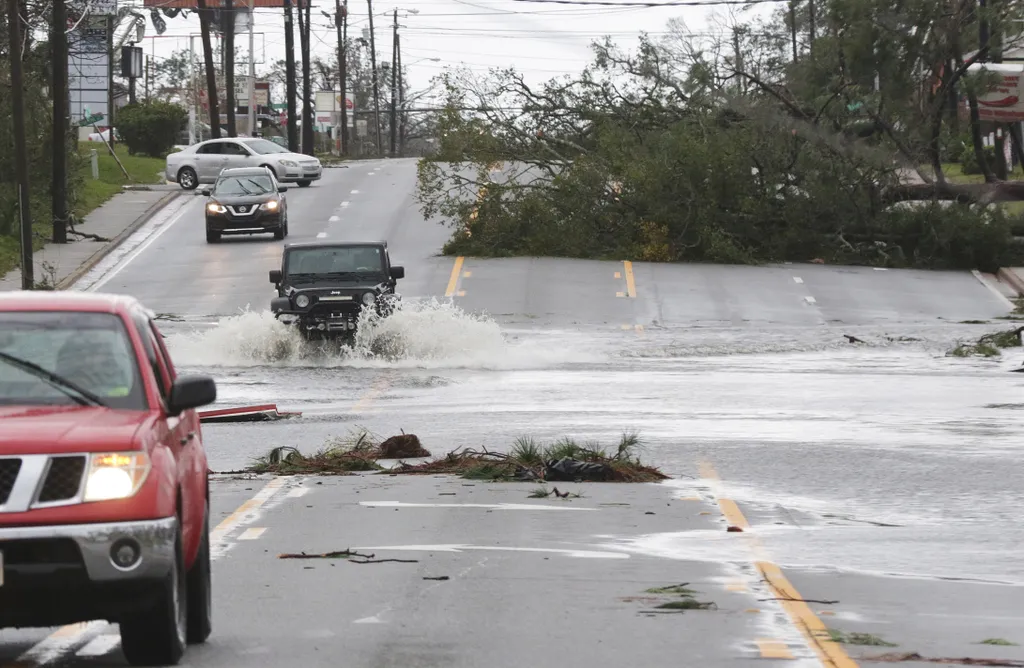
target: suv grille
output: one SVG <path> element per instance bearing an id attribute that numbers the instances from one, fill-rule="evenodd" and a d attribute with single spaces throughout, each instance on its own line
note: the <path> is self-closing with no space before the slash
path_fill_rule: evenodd
<path id="1" fill-rule="evenodd" d="M 0 459 L 0 506 L 6 503 L 13 488 L 22 464 L 21 459 Z"/>
<path id="2" fill-rule="evenodd" d="M 51 461 L 50 467 L 38 498 L 39 503 L 55 502 L 73 498 L 77 495 L 85 468 L 86 458 L 79 455 L 77 456 L 54 457 Z"/>

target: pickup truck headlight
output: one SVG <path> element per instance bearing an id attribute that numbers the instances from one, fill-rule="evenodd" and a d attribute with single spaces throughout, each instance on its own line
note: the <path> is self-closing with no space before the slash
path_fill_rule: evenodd
<path id="1" fill-rule="evenodd" d="M 310 302 L 310 298 L 305 294 L 297 296 L 295 302 L 297 307 L 302 308 L 306 308 Z"/>
<path id="2" fill-rule="evenodd" d="M 148 455 L 143 452 L 124 452 L 120 453 L 99 453 L 90 455 L 90 459 L 84 497 L 85 502 L 130 498 L 139 490 L 149 473 L 151 465 Z"/>

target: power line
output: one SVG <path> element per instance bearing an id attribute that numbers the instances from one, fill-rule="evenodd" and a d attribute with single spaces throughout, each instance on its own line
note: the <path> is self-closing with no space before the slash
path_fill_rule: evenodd
<path id="1" fill-rule="evenodd" d="M 748 5 L 786 2 L 790 0 L 667 0 L 663 2 L 616 2 L 608 0 L 510 0 L 514 2 L 530 2 L 536 4 L 598 5 L 603 6 L 649 8 L 684 6 L 709 6 L 732 5 Z"/>

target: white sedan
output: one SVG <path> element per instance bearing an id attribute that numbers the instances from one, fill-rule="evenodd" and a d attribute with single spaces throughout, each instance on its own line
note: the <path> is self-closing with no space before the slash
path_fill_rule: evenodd
<path id="1" fill-rule="evenodd" d="M 268 167 L 279 182 L 293 182 L 304 188 L 322 177 L 323 168 L 319 160 L 312 156 L 291 152 L 286 148 L 266 139 L 246 137 L 213 139 L 194 144 L 180 151 L 169 154 L 166 160 L 166 179 L 179 184 L 183 189 L 193 190 L 201 183 L 214 183 L 223 169 L 250 167 Z"/>

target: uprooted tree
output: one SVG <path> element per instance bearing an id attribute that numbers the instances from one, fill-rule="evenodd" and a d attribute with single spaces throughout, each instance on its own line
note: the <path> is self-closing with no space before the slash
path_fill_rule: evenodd
<path id="1" fill-rule="evenodd" d="M 993 74 L 967 71 L 992 53 L 994 39 L 978 47 L 979 15 L 972 0 L 916 0 L 896 6 L 884 0 L 818 0 L 814 16 L 781 10 L 768 20 L 733 25 L 724 40 L 696 38 L 678 21 L 670 22 L 669 36 L 657 42 L 643 36 L 635 53 L 625 53 L 609 41 L 594 45 L 594 62 L 579 75 L 532 86 L 514 69 L 495 70 L 483 78 L 462 70 L 443 74 L 448 99 L 439 124 L 439 151 L 419 165 L 418 196 L 425 216 L 446 218 L 456 229 L 445 251 L 479 255 L 547 255 L 664 261 L 760 262 L 790 260 L 940 268 L 994 268 L 1024 257 L 1024 247 L 1014 242 L 1014 229 L 1024 227 L 1019 211 L 1002 203 L 1024 199 L 1024 183 L 998 180 L 977 119 L 977 96 L 991 87 Z M 984 10 L 985 34 L 1001 35 L 1022 10 L 1019 4 L 999 2 Z M 985 182 L 969 183 L 946 175 L 964 156 L 982 171 Z M 957 120 L 961 98 L 973 112 L 973 123 Z M 795 60 L 791 54 L 798 33 L 808 45 Z"/>

